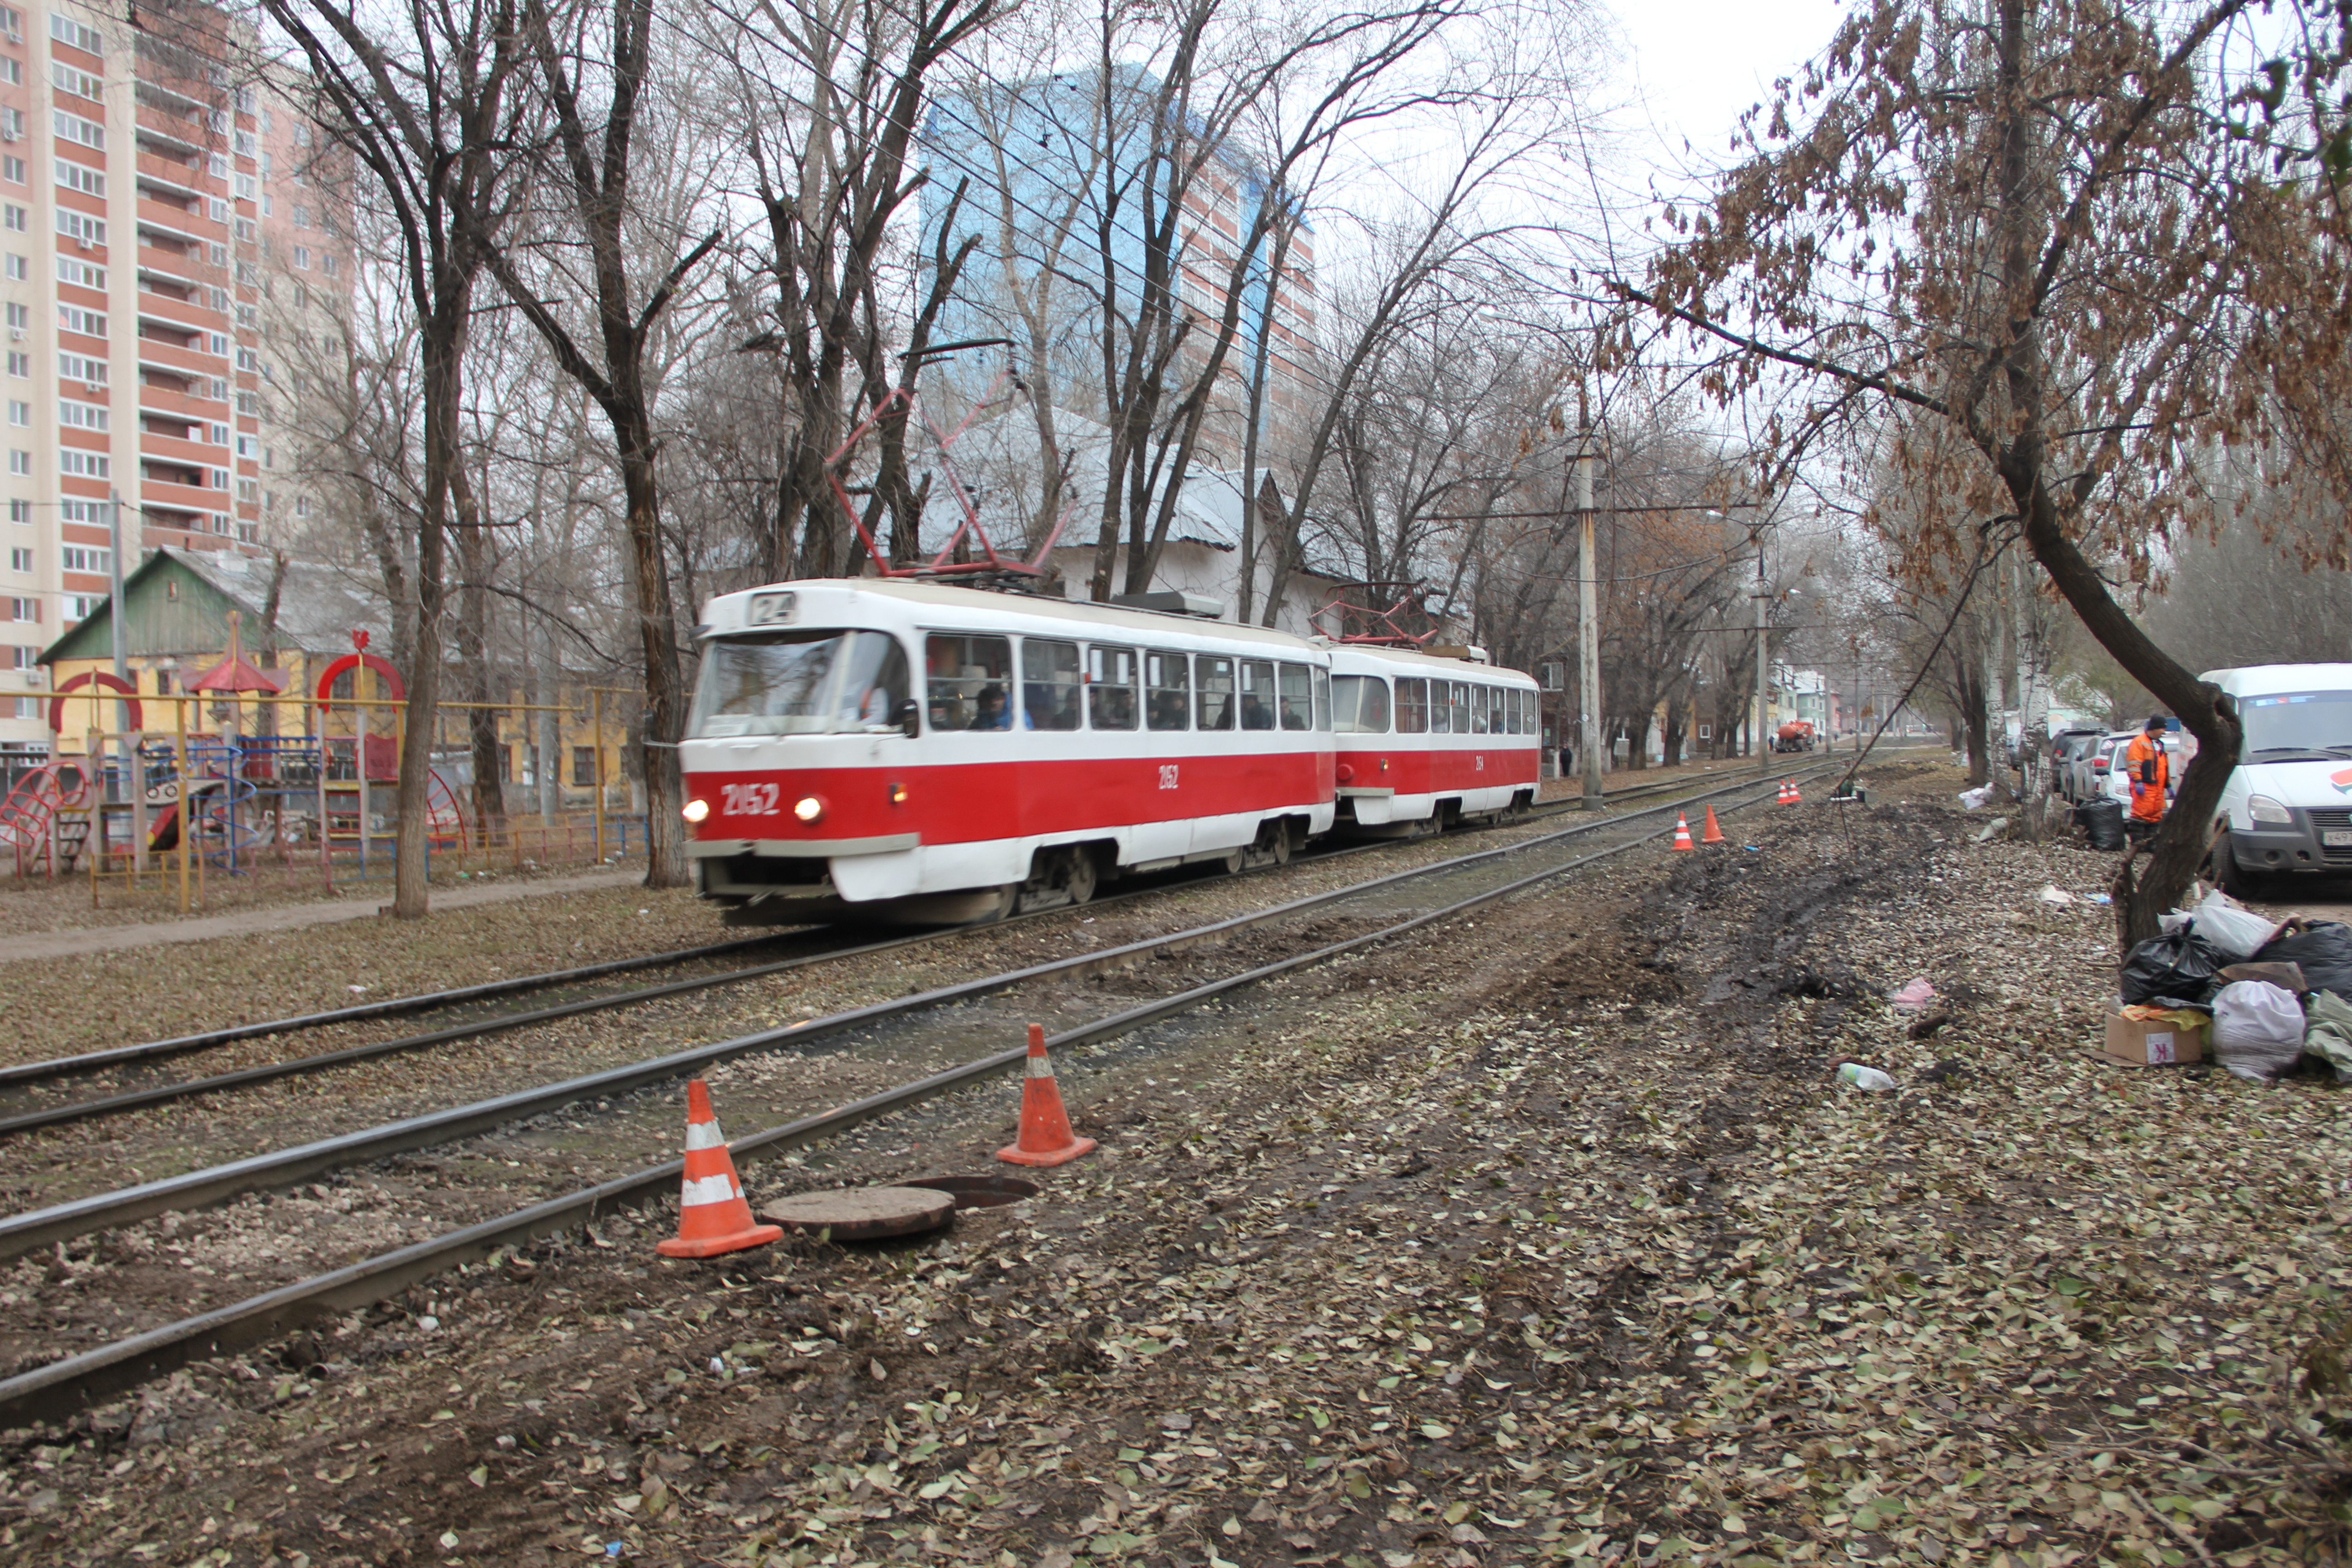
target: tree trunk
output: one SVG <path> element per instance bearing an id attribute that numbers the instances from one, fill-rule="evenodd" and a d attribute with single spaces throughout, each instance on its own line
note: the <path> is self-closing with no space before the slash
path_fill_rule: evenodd
<path id="1" fill-rule="evenodd" d="M 649 854 L 645 885 L 651 888 L 684 887 L 689 882 L 678 814 L 683 801 L 677 742 L 681 738 L 686 708 L 682 668 L 677 650 L 676 619 L 661 540 L 655 473 L 655 438 L 643 402 L 630 399 L 615 421 L 622 442 L 622 475 L 646 687 L 644 770 Z"/>

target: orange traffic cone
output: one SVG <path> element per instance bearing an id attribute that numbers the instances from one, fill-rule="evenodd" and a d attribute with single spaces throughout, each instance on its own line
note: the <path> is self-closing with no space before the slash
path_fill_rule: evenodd
<path id="1" fill-rule="evenodd" d="M 657 1243 L 657 1252 L 670 1258 L 702 1258 L 762 1245 L 782 1237 L 779 1226 L 755 1224 L 712 1107 L 706 1082 L 698 1079 L 688 1082 L 689 1100 L 678 1237 Z"/>
<path id="2" fill-rule="evenodd" d="M 1792 776 L 1788 782 L 1788 804 L 1801 804 L 1802 799 L 1801 788 L 1797 781 Z"/>
<path id="3" fill-rule="evenodd" d="M 1705 844 L 1717 844 L 1727 842 L 1727 838 L 1721 832 L 1713 808 L 1710 804 L 1706 809 L 1705 829 L 1701 841 Z"/>
<path id="4" fill-rule="evenodd" d="M 1776 804 L 1785 805 L 1790 804 L 1791 799 L 1790 782 L 1785 778 L 1779 784 Z"/>
<path id="5" fill-rule="evenodd" d="M 1684 814 L 1678 813 L 1672 848 L 1675 851 L 1693 851 L 1696 847 Z"/>
<path id="6" fill-rule="evenodd" d="M 1042 1024 L 1029 1025 L 1029 1040 L 1018 1141 L 997 1152 L 998 1160 L 1023 1165 L 1045 1167 L 1063 1164 L 1096 1149 L 1097 1141 L 1076 1137 L 1071 1129 L 1046 1049 Z"/>

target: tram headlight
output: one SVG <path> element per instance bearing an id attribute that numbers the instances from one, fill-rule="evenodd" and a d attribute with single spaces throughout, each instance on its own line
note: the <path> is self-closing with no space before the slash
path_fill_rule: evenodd
<path id="1" fill-rule="evenodd" d="M 685 822 L 690 825 L 698 825 L 707 819 L 711 812 L 709 801 L 699 798 L 688 800 L 682 807 L 680 815 Z"/>
<path id="2" fill-rule="evenodd" d="M 824 803 L 816 795 L 803 796 L 793 805 L 793 813 L 796 819 L 804 825 L 813 825 L 820 821 L 825 814 Z"/>

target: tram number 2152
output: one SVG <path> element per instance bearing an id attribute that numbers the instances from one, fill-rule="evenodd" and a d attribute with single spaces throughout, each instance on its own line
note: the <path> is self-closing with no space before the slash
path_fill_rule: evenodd
<path id="1" fill-rule="evenodd" d="M 726 784 L 721 786 L 723 814 L 730 816 L 761 816 L 778 815 L 781 810 L 781 786 L 774 783 L 751 783 L 748 784 Z"/>

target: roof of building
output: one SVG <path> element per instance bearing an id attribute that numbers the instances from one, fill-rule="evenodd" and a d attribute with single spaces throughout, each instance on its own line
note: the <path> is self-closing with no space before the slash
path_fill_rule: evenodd
<path id="1" fill-rule="evenodd" d="M 229 646 L 228 612 L 239 611 L 245 637 L 257 647 L 265 646 L 264 616 L 276 561 L 233 553 L 184 551 L 164 547 L 152 552 L 123 582 L 128 656 L 211 654 Z M 352 631 L 364 629 L 376 638 L 389 637 L 389 616 L 382 597 L 354 572 L 328 563 L 288 559 L 280 595 L 274 646 L 312 653 L 348 651 Z M 41 664 L 113 657 L 113 607 L 110 597 L 40 654 Z"/>

